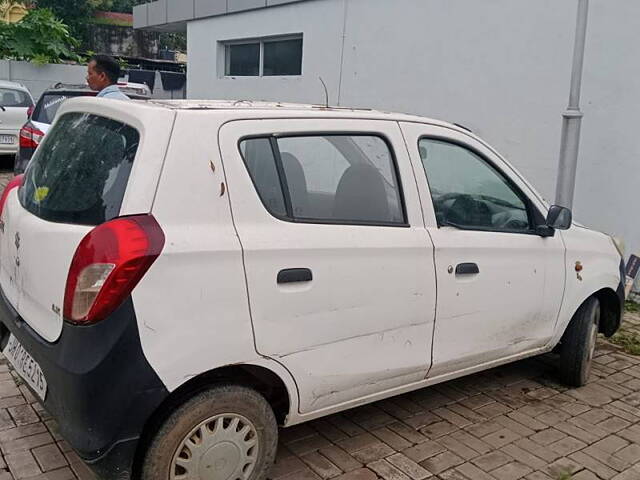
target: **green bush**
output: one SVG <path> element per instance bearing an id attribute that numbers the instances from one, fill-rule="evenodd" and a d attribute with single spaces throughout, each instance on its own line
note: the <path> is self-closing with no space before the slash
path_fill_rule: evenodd
<path id="1" fill-rule="evenodd" d="M 52 63 L 59 63 L 65 60 L 79 61 L 80 57 L 73 51 L 78 45 L 78 41 L 70 34 L 67 26 L 55 17 L 51 10 L 45 9 L 33 9 L 20 22 L 13 24 L 0 22 L 0 58 L 15 60 L 32 61 L 39 64 Z"/>

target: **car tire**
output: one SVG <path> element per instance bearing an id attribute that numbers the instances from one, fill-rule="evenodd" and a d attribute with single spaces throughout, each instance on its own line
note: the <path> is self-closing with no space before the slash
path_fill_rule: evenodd
<path id="1" fill-rule="evenodd" d="M 595 350 L 600 318 L 600 304 L 597 298 L 592 297 L 583 303 L 574 315 L 562 338 L 560 348 L 560 364 L 559 368 L 561 380 L 570 387 L 580 387 L 586 384 L 590 374 L 592 362 Z"/>
<path id="2" fill-rule="evenodd" d="M 141 480 L 171 480 L 183 478 L 203 480 L 265 480 L 275 458 L 278 442 L 278 430 L 274 413 L 264 397 L 252 389 L 234 385 L 222 385 L 210 388 L 195 395 L 170 414 L 153 439 L 147 451 L 143 462 Z"/>

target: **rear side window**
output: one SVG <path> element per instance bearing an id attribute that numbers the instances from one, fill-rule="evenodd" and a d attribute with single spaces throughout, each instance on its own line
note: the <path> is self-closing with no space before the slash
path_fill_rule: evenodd
<path id="1" fill-rule="evenodd" d="M 366 135 L 320 135 L 306 136 L 252 138 L 241 141 L 240 149 L 257 191 L 265 207 L 275 216 L 293 221 L 348 224 L 405 225 L 406 221 L 394 158 L 391 150 L 386 141 L 379 137 Z"/>
<path id="2" fill-rule="evenodd" d="M 33 105 L 31 98 L 24 92 L 19 90 L 4 88 L 0 88 L 0 106 L 5 107 L 16 107 L 27 108 Z"/>
<path id="3" fill-rule="evenodd" d="M 61 105 L 66 99 L 75 97 L 76 96 L 95 96 L 96 92 L 88 92 L 84 93 L 80 93 L 75 95 L 58 93 L 52 94 L 45 94 L 40 98 L 32 115 L 34 121 L 48 124 L 52 124 L 56 114 Z"/>
<path id="4" fill-rule="evenodd" d="M 118 121 L 86 113 L 69 113 L 62 116 L 48 134 L 29 164 L 19 195 L 23 207 L 35 215 L 45 220 L 64 223 L 88 225 L 97 225 L 118 216 L 140 138 L 137 130 Z"/>

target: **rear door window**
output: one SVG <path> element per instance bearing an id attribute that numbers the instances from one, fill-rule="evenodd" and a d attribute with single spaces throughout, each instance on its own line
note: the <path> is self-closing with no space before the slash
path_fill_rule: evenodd
<path id="1" fill-rule="evenodd" d="M 140 139 L 138 131 L 130 126 L 115 120 L 86 113 L 69 113 L 62 116 L 49 133 L 29 164 L 19 195 L 23 207 L 35 215 L 45 220 L 64 223 L 87 225 L 97 225 L 118 216 Z"/>
<path id="2" fill-rule="evenodd" d="M 85 92 L 87 93 L 70 94 L 60 93 L 50 94 L 46 94 L 41 97 L 38 102 L 32 116 L 33 120 L 41 123 L 52 124 L 56 114 L 61 105 L 66 99 L 78 96 L 95 96 L 96 92 Z"/>
<path id="3" fill-rule="evenodd" d="M 4 88 L 0 88 L 0 106 L 5 107 L 12 107 L 27 108 L 33 105 L 32 101 L 28 94 L 23 91 L 12 89 Z"/>
<path id="4" fill-rule="evenodd" d="M 392 150 L 383 138 L 372 135 L 337 134 L 282 137 L 263 137 L 246 139 L 240 142 L 240 150 L 258 193 L 267 209 L 278 218 L 301 222 L 377 225 L 406 225 L 406 218 Z"/>

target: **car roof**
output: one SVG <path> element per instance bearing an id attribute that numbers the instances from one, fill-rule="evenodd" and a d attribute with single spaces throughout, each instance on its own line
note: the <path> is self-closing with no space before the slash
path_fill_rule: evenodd
<path id="1" fill-rule="evenodd" d="M 239 119 L 286 118 L 337 118 L 422 123 L 445 127 L 478 138 L 467 129 L 446 121 L 408 114 L 379 111 L 371 109 L 321 105 L 245 100 L 173 100 L 152 99 L 143 101 L 133 100 L 127 103 L 125 108 L 118 100 L 111 100 L 111 107 L 117 110 L 124 108 L 131 114 L 135 114 L 135 110 L 159 109 L 177 111 L 184 111 L 213 112 Z M 61 109 L 65 111 L 101 111 L 106 104 L 92 97 L 82 97 L 68 100 Z"/>
<path id="2" fill-rule="evenodd" d="M 95 92 L 86 84 L 74 84 L 59 82 L 44 90 L 44 93 L 76 93 Z M 123 89 L 124 93 L 133 95 L 137 95 L 141 98 L 146 96 L 150 97 L 151 93 L 148 85 L 136 83 L 128 82 L 126 83 L 119 83 L 117 86 Z M 129 89 L 145 91 L 145 94 L 133 92 Z"/>
<path id="3" fill-rule="evenodd" d="M 406 121 L 426 123 L 451 127 L 460 128 L 450 123 L 430 118 L 407 114 L 382 111 L 365 108 L 320 105 L 316 104 L 302 104 L 282 102 L 257 101 L 251 100 L 169 100 L 153 99 L 147 102 L 150 106 L 155 106 L 177 110 L 205 110 L 216 111 L 227 110 L 242 111 L 253 117 L 258 117 L 266 112 L 287 112 L 296 116 L 303 116 L 308 113 L 315 116 L 319 113 L 329 114 L 333 116 L 341 116 L 353 118 L 385 119 L 395 121 Z"/>
<path id="4" fill-rule="evenodd" d="M 25 86 L 19 83 L 10 81 L 0 80 L 0 88 L 10 88 L 27 92 L 28 93 L 29 91 Z"/>

